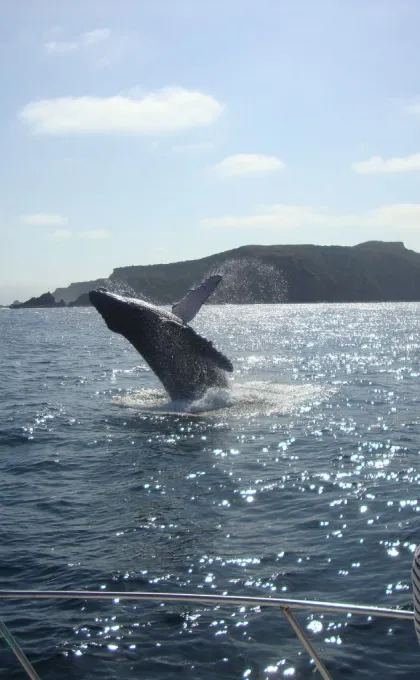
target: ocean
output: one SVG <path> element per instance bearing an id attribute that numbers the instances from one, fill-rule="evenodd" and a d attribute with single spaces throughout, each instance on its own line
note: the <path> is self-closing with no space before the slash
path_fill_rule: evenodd
<path id="1" fill-rule="evenodd" d="M 420 304 L 377 304 L 205 306 L 192 324 L 232 360 L 235 369 L 230 390 L 211 390 L 194 405 L 171 404 L 153 373 L 125 339 L 110 332 L 95 309 L 0 310 L 0 589 L 50 589 L 137 590 L 306 598 L 411 609 L 410 569 L 414 547 L 420 542 L 419 462 L 420 438 Z M 279 610 L 253 607 L 215 607 L 195 604 L 74 601 L 0 601 L 0 612 L 43 680 L 264 679 L 317 677 L 313 665 Z M 420 651 L 411 622 L 338 614 L 302 612 L 295 614 L 334 678 L 418 678 Z M 26 678 L 0 638 L 0 678 Z"/>

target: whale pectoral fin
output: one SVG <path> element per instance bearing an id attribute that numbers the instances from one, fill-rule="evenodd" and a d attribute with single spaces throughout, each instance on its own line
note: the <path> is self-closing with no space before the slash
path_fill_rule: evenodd
<path id="1" fill-rule="evenodd" d="M 179 302 L 172 304 L 172 313 L 186 323 L 190 322 L 197 314 L 204 303 L 214 291 L 222 279 L 221 275 L 213 275 L 205 280 L 202 284 L 195 288 L 191 288 L 183 298 Z"/>
<path id="2" fill-rule="evenodd" d="M 233 372 L 233 366 L 230 360 L 222 353 L 214 347 L 213 343 L 197 333 L 194 329 L 189 326 L 184 326 L 183 331 L 189 338 L 192 343 L 196 346 L 198 351 L 205 357 L 212 360 L 219 368 L 228 372 Z"/>
<path id="3" fill-rule="evenodd" d="M 180 334 L 178 337 L 184 338 L 184 341 L 189 343 L 204 359 L 208 359 L 214 362 L 215 365 L 221 369 L 228 372 L 233 372 L 233 366 L 230 360 L 222 353 L 214 347 L 213 343 L 197 333 L 190 325 L 184 325 L 171 321 L 166 322 L 177 327 Z"/>

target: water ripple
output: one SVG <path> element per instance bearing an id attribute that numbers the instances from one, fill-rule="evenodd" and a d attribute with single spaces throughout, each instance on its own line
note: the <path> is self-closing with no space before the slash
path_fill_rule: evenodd
<path id="1" fill-rule="evenodd" d="M 109 332 L 96 313 L 90 309 L 26 310 L 0 315 L 0 378 L 3 390 L 0 412 L 1 588 L 60 588 L 116 590 L 182 591 L 327 599 L 396 607 L 410 607 L 410 566 L 414 547 L 419 541 L 418 464 L 420 432 L 418 381 L 420 374 L 420 304 L 377 305 L 329 305 L 204 307 L 196 327 L 232 359 L 235 368 L 229 392 L 211 392 L 193 406 L 170 403 L 146 364 L 124 339 Z M 310 678 L 314 668 L 278 611 L 264 608 L 121 602 L 118 598 L 113 602 L 69 601 L 2 604 L 2 613 L 44 679 L 192 677 L 208 678 Z M 298 617 L 335 678 L 364 677 L 417 678 L 418 649 L 411 623 L 340 614 L 304 612 Z M 22 678 L 10 653 L 1 652 L 0 678 Z"/>

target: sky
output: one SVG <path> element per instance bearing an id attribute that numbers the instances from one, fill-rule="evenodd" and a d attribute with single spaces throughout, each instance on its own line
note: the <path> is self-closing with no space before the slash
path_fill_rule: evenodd
<path id="1" fill-rule="evenodd" d="M 0 2 L 0 150 L 0 305 L 80 281 L 109 276 L 114 267 L 193 259 L 246 244 L 290 244 L 353 245 L 370 239 L 403 241 L 407 247 L 420 252 L 420 2 L 414 0 L 91 0 L 18 0 Z"/>

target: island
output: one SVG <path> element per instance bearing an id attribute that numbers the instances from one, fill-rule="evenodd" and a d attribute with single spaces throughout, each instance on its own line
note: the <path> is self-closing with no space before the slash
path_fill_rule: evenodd
<path id="1" fill-rule="evenodd" d="M 49 292 L 47 292 L 38 297 L 34 297 L 22 303 L 17 301 L 10 305 L 11 310 L 12 309 L 43 308 L 61 307 L 59 308 L 66 307 L 66 303 L 62 300 L 57 302 L 54 296 Z"/>
<path id="2" fill-rule="evenodd" d="M 11 308 L 79 306 L 90 306 L 88 291 L 101 286 L 125 294 L 138 296 L 156 304 L 165 305 L 172 304 L 184 296 L 187 290 L 210 274 L 219 273 L 225 279 L 209 302 L 213 304 L 363 302 L 420 301 L 420 253 L 407 249 L 402 242 L 370 241 L 353 246 L 279 245 L 268 246 L 249 245 L 193 260 L 151 265 L 135 265 L 115 268 L 109 278 L 75 283 L 24 303 L 14 304 Z"/>

